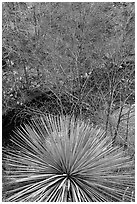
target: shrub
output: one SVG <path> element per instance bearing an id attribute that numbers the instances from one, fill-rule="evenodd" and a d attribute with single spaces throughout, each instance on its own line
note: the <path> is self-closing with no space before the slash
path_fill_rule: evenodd
<path id="1" fill-rule="evenodd" d="M 42 201 L 43 202 L 67 202 L 65 201 L 77 202 L 90 201 L 88 202 L 117 201 L 123 201 L 123 197 L 127 202 L 133 200 L 134 186 L 134 170 L 132 162 L 129 157 L 124 155 L 123 149 L 117 147 L 113 147 L 109 137 L 105 135 L 104 131 L 81 120 L 73 117 L 65 116 L 55 117 L 48 115 L 32 121 L 32 123 L 17 130 L 12 140 L 15 145 L 11 148 L 3 150 L 3 185 L 3 196 L 5 201 L 12 202 Z"/>

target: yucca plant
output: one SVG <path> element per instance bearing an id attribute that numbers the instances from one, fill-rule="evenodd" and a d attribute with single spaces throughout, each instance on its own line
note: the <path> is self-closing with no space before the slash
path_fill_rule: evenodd
<path id="1" fill-rule="evenodd" d="M 25 128 L 18 129 L 12 140 L 14 145 L 13 147 L 3 151 L 3 164 L 4 168 L 3 172 L 3 191 L 4 201 L 11 202 L 25 202 L 29 201 L 34 202 L 40 201 L 55 202 L 68 202 L 66 201 L 76 202 L 117 201 L 123 201 L 123 196 L 125 201 L 130 201 L 134 199 L 134 171 L 132 167 L 132 162 L 128 156 L 124 156 L 123 150 L 118 147 L 113 147 L 110 138 L 106 136 L 104 131 L 98 128 L 94 128 L 91 124 L 68 116 L 53 117 L 48 115 L 37 120 L 32 120 L 31 125 L 25 125 Z"/>

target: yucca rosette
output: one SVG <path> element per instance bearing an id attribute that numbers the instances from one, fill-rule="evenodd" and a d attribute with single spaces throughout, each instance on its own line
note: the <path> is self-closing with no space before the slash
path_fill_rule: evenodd
<path id="1" fill-rule="evenodd" d="M 13 147 L 3 152 L 4 180 L 4 185 L 3 190 L 6 202 L 26 202 L 28 201 L 35 202 L 39 201 L 44 202 L 86 202 L 123 201 L 123 195 L 126 201 L 133 201 L 134 183 L 134 176 L 133 163 L 129 156 L 125 156 L 122 148 L 112 146 L 112 142 L 110 137 L 106 136 L 105 132 L 101 129 L 95 128 L 90 124 L 81 120 L 75 119 L 74 117 L 64 116 L 57 117 L 48 115 L 37 120 L 34 119 L 31 124 L 21 128 L 16 131 L 16 135 L 13 137 L 14 149 Z"/>

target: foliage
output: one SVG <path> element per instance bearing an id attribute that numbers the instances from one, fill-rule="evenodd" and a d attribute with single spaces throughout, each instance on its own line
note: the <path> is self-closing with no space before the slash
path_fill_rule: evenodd
<path id="1" fill-rule="evenodd" d="M 87 201 L 91 202 L 102 201 L 134 201 L 134 172 L 133 163 L 129 156 L 125 156 L 122 148 L 116 147 L 112 147 L 112 143 L 109 136 L 106 137 L 104 131 L 98 128 L 93 128 L 93 126 L 88 123 L 70 116 L 54 117 L 48 115 L 39 119 L 34 119 L 30 125 L 25 125 L 25 128 L 17 129 L 13 138 L 14 148 L 7 149 L 4 151 L 3 162 L 5 170 L 4 173 L 4 186 L 3 188 L 4 200 L 10 202 L 30 201 L 57 202 L 65 201 L 78 202 Z"/>
<path id="2" fill-rule="evenodd" d="M 110 2 L 106 3 L 91 2 L 81 3 L 61 3 L 63 2 L 55 3 L 39 3 L 5 2 L 3 5 L 3 48 L 6 49 L 9 57 L 9 61 L 8 66 L 10 70 L 10 73 L 14 75 L 14 79 L 10 81 L 6 79 L 10 78 L 9 73 L 4 67 L 4 70 L 8 73 L 3 76 L 3 88 L 4 92 L 3 94 L 4 108 L 9 107 L 13 108 L 10 100 L 13 96 L 12 92 L 25 92 L 27 98 L 26 90 L 38 88 L 44 92 L 47 87 L 52 88 L 54 84 L 59 90 L 60 92 L 65 90 L 74 91 L 75 84 L 72 80 L 77 81 L 77 87 L 81 89 L 80 77 L 85 75 L 91 73 L 95 76 L 94 72 L 98 73 L 94 79 L 95 82 L 99 77 L 101 71 L 102 75 L 105 71 L 109 75 L 110 64 L 112 64 L 112 69 L 114 73 L 124 63 L 132 61 L 134 62 L 134 3 L 121 3 L 119 4 Z M 105 95 L 110 95 L 110 97 L 105 97 L 106 102 L 110 101 L 113 102 L 111 86 L 117 87 L 119 71 L 116 76 L 114 75 L 115 84 L 107 84 L 107 91 L 109 87 L 109 91 L 105 92 Z M 79 92 L 78 99 L 78 103 L 83 102 L 85 95 L 86 86 L 83 85 L 83 91 Z M 129 74 L 127 68 L 126 71 L 122 70 L 122 74 L 124 79 L 128 76 L 128 87 L 133 81 Z M 15 96 L 14 105 L 18 101 L 18 105 L 24 103 L 21 97 L 18 97 L 19 101 Z M 104 98 L 98 92 L 98 98 L 104 103 Z M 125 86 L 127 81 L 120 82 Z M 91 94 L 86 92 L 87 97 Z M 134 65 L 131 71 L 132 73 L 134 70 Z M 102 91 L 98 85 L 99 92 Z M 89 103 L 90 107 L 94 105 Z M 117 68 L 115 71 L 115 65 Z"/>
<path id="3" fill-rule="evenodd" d="M 101 127 L 113 142 L 113 146 L 117 145 L 122 146 L 130 152 L 131 151 L 130 155 L 134 156 L 134 149 L 135 126 L 134 115 L 135 111 L 134 107 L 135 99 L 135 53 L 134 49 L 135 35 L 135 2 L 57 2 L 4 2 L 2 5 L 2 52 L 3 102 L 3 116 L 9 119 L 4 123 L 17 124 L 24 123 L 33 117 L 35 121 L 41 114 L 66 115 L 73 115 Z M 124 172 L 124 181 L 119 170 L 114 176 L 114 185 L 112 185 L 112 177 L 106 181 L 102 174 L 98 161 L 94 160 L 102 183 L 100 184 L 96 176 L 94 182 L 96 187 L 93 186 L 89 191 L 90 194 L 92 189 L 92 196 L 88 195 L 86 198 L 94 201 L 111 200 L 115 201 L 114 196 L 119 200 L 123 199 L 132 200 L 134 193 L 126 183 L 128 182 Z M 9 152 L 10 164 L 7 163 L 13 171 L 7 170 L 15 182 L 17 176 L 16 171 L 22 174 L 21 169 L 22 163 L 24 167 L 24 175 L 30 175 L 30 171 L 35 169 L 41 172 L 41 168 L 32 162 L 32 167 L 29 167 L 27 158 L 23 161 L 28 163 L 26 167 L 21 158 L 25 156 L 21 149 L 17 151 L 17 145 L 15 149 Z M 79 195 L 84 195 L 89 187 L 85 191 L 78 190 L 74 182 L 68 190 L 64 189 L 67 184 L 68 180 L 64 181 L 65 176 L 60 178 L 65 182 L 60 185 L 60 191 L 63 190 L 63 200 L 66 192 L 68 201 L 73 200 L 79 200 Z M 12 198 L 12 187 L 15 187 L 15 201 L 20 194 L 20 190 L 30 185 L 33 189 L 35 195 L 35 186 L 33 180 L 22 184 L 19 182 L 8 186 L 8 198 Z M 29 138 L 32 142 L 30 148 L 34 147 L 39 137 L 33 141 L 36 132 L 41 135 L 39 127 L 34 134 L 32 130 Z M 93 140 L 100 142 L 92 149 L 104 148 L 101 145 L 109 140 L 102 138 L 97 138 Z M 117 149 L 119 156 L 114 152 L 119 161 L 126 161 L 121 159 L 122 151 Z M 109 163 L 105 164 L 112 174 L 116 166 L 108 167 Z M 39 145 L 36 152 L 42 151 L 45 155 L 45 149 Z M 82 152 L 87 156 L 86 149 L 88 144 L 86 143 Z M 6 124 L 3 136 L 4 137 L 9 126 Z M 20 197 L 20 200 L 29 199 L 24 193 L 24 197 Z M 111 184 L 115 191 L 120 193 L 114 193 L 112 189 L 107 185 Z M 80 141 L 81 146 L 85 137 L 88 138 L 84 132 L 84 137 Z M 84 123 L 78 122 L 79 126 L 85 128 Z M 52 144 L 56 151 L 58 145 Z M 53 199 L 43 197 L 43 190 L 41 199 Z M 57 139 L 63 144 L 66 143 L 61 139 Z M 112 159 L 112 153 L 106 157 Z M 26 126 L 26 130 L 30 131 L 30 127 Z M 92 134 L 95 131 L 96 136 L 97 130 L 91 130 Z M 113 175 L 105 173 L 105 177 Z M 106 161 L 101 157 L 102 164 Z M 70 119 L 60 119 L 59 120 L 67 121 Z M 15 166 L 19 162 L 19 169 Z M 64 145 L 65 151 L 69 150 Z M 10 181 L 10 176 L 5 175 Z M 61 194 L 56 194 L 58 199 Z M 33 200 L 38 200 L 36 195 Z M 20 133 L 27 139 L 24 133 Z M 39 126 L 43 127 L 42 121 Z M 54 143 L 51 138 L 49 142 Z M 25 144 L 25 140 L 20 140 Z M 107 154 L 105 149 L 103 154 Z M 117 182 L 116 176 L 120 180 Z M 83 185 L 88 185 L 87 181 Z M 23 138 L 20 134 L 19 139 Z M 78 152 L 81 153 L 78 146 Z M 90 150 L 87 151 L 90 156 Z M 104 194 L 101 192 L 104 188 Z M 61 158 L 65 159 L 65 155 Z M 20 160 L 15 163 L 18 158 Z M 15 169 L 11 167 L 13 165 Z"/>

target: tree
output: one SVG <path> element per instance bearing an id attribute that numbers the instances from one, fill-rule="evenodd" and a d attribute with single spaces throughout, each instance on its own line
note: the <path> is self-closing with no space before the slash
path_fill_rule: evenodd
<path id="1" fill-rule="evenodd" d="M 18 73 L 13 80 L 16 85 L 12 86 L 12 90 L 7 89 L 4 94 L 3 98 L 6 102 L 5 107 L 9 106 L 10 97 L 6 99 L 8 92 L 19 91 L 28 97 L 28 91 L 35 89 L 44 90 L 49 89 L 53 91 L 61 101 L 61 96 L 63 92 L 67 93 L 71 101 L 76 101 L 79 107 L 79 114 L 83 109 L 87 109 L 94 118 L 97 112 L 98 116 L 103 109 L 106 115 L 105 126 L 107 130 L 109 123 L 109 116 L 113 113 L 114 107 L 118 108 L 126 104 L 134 104 L 134 26 L 134 18 L 135 14 L 134 7 L 134 3 L 117 3 L 113 2 L 95 3 L 90 2 L 76 3 L 67 3 L 63 2 L 55 3 L 20 3 L 3 3 L 3 47 L 7 49 L 10 54 L 13 65 L 9 67 L 11 72 L 15 71 Z M 26 91 L 22 89 L 24 82 Z M 23 102 L 21 97 L 20 102 Z M 9 80 L 5 80 L 5 83 Z"/>

